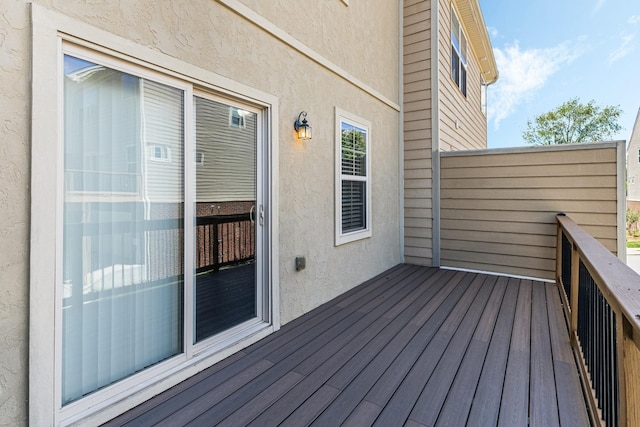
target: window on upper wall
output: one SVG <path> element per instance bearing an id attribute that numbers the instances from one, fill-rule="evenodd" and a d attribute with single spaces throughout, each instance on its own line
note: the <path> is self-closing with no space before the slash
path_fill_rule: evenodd
<path id="1" fill-rule="evenodd" d="M 452 8 L 451 13 L 451 74 L 452 78 L 463 94 L 466 98 L 467 92 L 467 41 L 455 11 Z"/>
<path id="2" fill-rule="evenodd" d="M 336 108 L 336 241 L 336 246 L 371 236 L 371 230 L 370 151 L 370 122 Z"/>
<path id="3" fill-rule="evenodd" d="M 640 148 L 638 151 L 638 161 L 640 164 Z"/>

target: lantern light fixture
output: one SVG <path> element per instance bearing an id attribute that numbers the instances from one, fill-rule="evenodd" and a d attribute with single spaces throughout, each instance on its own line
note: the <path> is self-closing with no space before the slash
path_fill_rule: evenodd
<path id="1" fill-rule="evenodd" d="M 307 116 L 307 112 L 303 111 L 299 114 L 298 118 L 294 124 L 294 128 L 297 133 L 298 138 L 301 140 L 306 140 L 311 139 L 312 132 L 311 127 L 308 122 L 306 118 Z"/>

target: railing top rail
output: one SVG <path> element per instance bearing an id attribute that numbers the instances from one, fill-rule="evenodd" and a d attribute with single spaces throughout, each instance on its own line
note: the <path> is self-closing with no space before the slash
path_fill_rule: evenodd
<path id="1" fill-rule="evenodd" d="M 558 215 L 557 219 L 559 224 L 565 232 L 567 236 L 577 248 L 583 262 L 600 288 L 610 305 L 620 310 L 634 329 L 634 337 L 640 337 L 640 276 L 608 250 L 604 246 L 567 216 Z"/>

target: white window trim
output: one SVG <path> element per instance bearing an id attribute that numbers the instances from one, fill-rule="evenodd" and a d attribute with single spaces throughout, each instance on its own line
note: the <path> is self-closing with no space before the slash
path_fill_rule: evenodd
<path id="1" fill-rule="evenodd" d="M 268 286 L 265 307 L 269 314 L 270 324 L 244 325 L 246 339 L 220 343 L 216 348 L 196 349 L 191 355 L 184 353 L 136 375 L 136 385 L 129 388 L 118 383 L 87 397 L 61 408 L 58 361 L 59 323 L 56 278 L 60 275 L 58 247 L 62 229 L 59 209 L 33 209 L 31 213 L 31 234 L 29 362 L 29 422 L 34 425 L 66 425 L 79 421 L 97 425 L 103 423 L 279 329 L 280 321 L 278 274 L 278 144 L 270 141 L 278 141 L 277 97 L 244 85 L 217 74 L 161 53 L 36 4 L 31 4 L 32 28 L 32 142 L 31 199 L 34 206 L 60 206 L 63 195 L 58 186 L 63 181 L 62 110 L 63 43 L 71 43 L 88 48 L 93 52 L 107 54 L 116 61 L 121 60 L 138 70 L 140 66 L 150 73 L 160 72 L 165 81 L 172 79 L 189 87 L 194 86 L 258 106 L 264 115 L 265 160 L 269 166 L 269 176 L 265 178 L 265 232 L 270 236 L 268 262 L 264 270 Z M 185 155 L 185 173 L 190 177 L 193 172 L 192 159 Z M 52 144 L 51 134 L 56 135 L 58 143 Z M 187 93 L 185 99 L 191 99 L 192 93 Z"/>
<path id="2" fill-rule="evenodd" d="M 371 199 L 371 181 L 372 177 L 371 162 L 371 143 L 372 139 L 371 122 L 367 120 L 339 108 L 335 106 L 335 247 L 344 244 L 371 237 L 372 236 Z M 365 199 L 366 206 L 365 210 L 366 220 L 366 225 L 364 229 L 354 231 L 345 233 L 342 232 L 342 186 L 343 176 L 352 179 L 355 177 L 342 175 L 342 158 L 341 127 L 342 122 L 366 129 L 367 133 L 366 156 L 366 176 L 362 181 L 366 182 L 365 190 L 366 194 Z"/>

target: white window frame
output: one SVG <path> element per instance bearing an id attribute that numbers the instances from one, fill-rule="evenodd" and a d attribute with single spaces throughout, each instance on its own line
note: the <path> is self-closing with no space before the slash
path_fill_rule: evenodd
<path id="1" fill-rule="evenodd" d="M 29 345 L 29 422 L 34 425 L 68 425 L 79 421 L 99 425 L 120 414 L 279 329 L 280 321 L 278 275 L 278 148 L 278 132 L 277 97 L 239 83 L 213 72 L 195 66 L 36 4 L 32 4 L 32 120 L 31 199 L 34 206 L 50 206 L 56 209 L 32 209 L 31 214 L 31 241 Z M 91 52 L 84 59 L 106 58 L 104 65 L 185 89 L 185 124 L 192 116 L 194 88 L 216 94 L 258 111 L 263 122 L 261 135 L 263 151 L 260 163 L 267 165 L 269 173 L 263 177 L 265 222 L 262 234 L 270 238 L 264 245 L 266 264 L 262 272 L 265 278 L 264 321 L 253 325 L 242 325 L 236 336 L 227 335 L 213 344 L 193 344 L 192 319 L 185 315 L 185 340 L 192 343 L 179 355 L 62 407 L 61 403 L 60 372 L 61 307 L 63 286 L 60 269 L 64 170 L 63 165 L 63 53 L 83 57 L 83 52 Z M 185 182 L 195 177 L 194 159 L 184 155 Z M 192 152 L 194 142 L 190 135 L 185 136 L 185 152 Z M 192 211 L 185 214 L 185 226 L 188 230 L 193 220 Z M 192 296 L 186 291 L 184 295 L 185 304 L 193 304 Z M 188 201 L 194 198 L 192 187 L 186 196 Z M 185 235 L 185 248 L 191 246 Z M 190 126 L 185 126 L 185 133 L 191 133 Z M 185 274 L 185 281 L 193 279 Z"/>
<path id="2" fill-rule="evenodd" d="M 469 52 L 468 41 L 462 27 L 462 23 L 459 18 L 452 5 L 451 8 L 451 20 L 450 18 L 451 32 L 450 36 L 451 47 L 456 53 L 458 57 L 458 67 L 457 71 L 459 78 L 457 82 L 456 81 L 453 74 L 453 62 L 451 65 L 451 78 L 465 98 L 467 97 L 468 89 L 468 56 Z M 456 46 L 453 39 L 454 35 L 453 19 L 456 19 L 458 23 L 458 32 L 455 36 L 458 39 L 460 47 Z M 464 71 L 464 80 L 463 77 L 463 69 Z"/>
<path id="3" fill-rule="evenodd" d="M 165 145 L 159 144 L 152 144 L 147 147 L 148 149 L 148 155 L 150 160 L 160 162 L 166 162 L 171 163 L 171 148 Z M 157 155 L 158 151 L 160 154 L 160 156 Z"/>
<path id="4" fill-rule="evenodd" d="M 372 174 L 371 167 L 371 143 L 372 139 L 371 126 L 371 122 L 365 119 L 337 107 L 335 109 L 335 247 L 344 244 L 371 237 L 372 236 L 371 179 Z M 364 129 L 367 135 L 366 142 L 366 177 L 358 177 L 342 174 L 342 123 L 344 123 Z M 365 228 L 348 232 L 342 232 L 342 182 L 346 180 L 365 182 L 365 201 L 366 205 L 365 210 Z"/>

